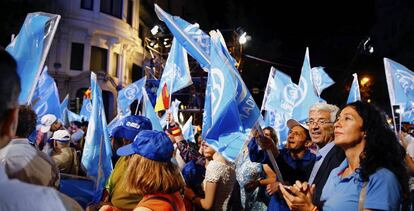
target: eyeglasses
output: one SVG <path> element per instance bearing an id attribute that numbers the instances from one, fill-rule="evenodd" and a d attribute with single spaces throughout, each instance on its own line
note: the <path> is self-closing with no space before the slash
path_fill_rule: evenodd
<path id="1" fill-rule="evenodd" d="M 305 125 L 311 126 L 309 125 L 314 125 L 318 124 L 318 125 L 322 126 L 326 124 L 332 124 L 333 122 L 323 119 L 318 119 L 320 120 L 314 121 L 313 120 L 305 122 L 307 124 Z"/>

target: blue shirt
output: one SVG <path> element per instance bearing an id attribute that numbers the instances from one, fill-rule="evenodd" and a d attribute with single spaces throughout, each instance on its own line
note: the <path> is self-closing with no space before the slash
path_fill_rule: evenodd
<path id="1" fill-rule="evenodd" d="M 355 172 L 344 178 L 341 176 L 343 172 L 348 166 L 347 160 L 344 160 L 338 168 L 333 169 L 323 189 L 321 197 L 321 201 L 323 205 L 323 210 L 328 211 L 332 210 L 339 211 L 343 211 L 358 210 L 358 202 L 363 183 L 359 176 L 359 174 Z M 385 168 L 381 168 L 371 175 L 367 184 L 364 208 L 368 209 L 385 210 L 401 210 L 399 209 L 401 202 L 401 187 L 396 177 L 392 172 Z"/>
<path id="2" fill-rule="evenodd" d="M 333 141 L 332 141 L 320 149 L 318 149 L 318 151 L 316 155 L 316 160 L 309 178 L 308 183 L 312 185 L 315 178 L 315 177 L 326 156 L 329 152 L 334 146 L 335 145 Z"/>

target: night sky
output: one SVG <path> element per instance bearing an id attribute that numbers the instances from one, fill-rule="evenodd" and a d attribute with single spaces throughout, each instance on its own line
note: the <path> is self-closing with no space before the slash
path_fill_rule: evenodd
<path id="1" fill-rule="evenodd" d="M 258 87 L 261 91 L 258 95 L 254 95 L 256 102 L 260 105 L 271 65 L 291 76 L 294 82 L 298 83 L 306 47 L 310 47 L 310 61 L 312 67 L 319 66 L 325 67 L 325 70 L 336 83 L 322 93 L 322 98 L 339 106 L 345 104 L 352 79 L 352 73 L 358 73 L 360 79 L 365 76 L 371 77 L 371 81 L 368 88 L 361 90 L 364 99 L 368 99 L 388 111 L 389 103 L 382 58 L 387 57 L 393 59 L 414 71 L 414 18 L 413 1 L 373 0 L 359 1 L 355 0 L 343 1 L 273 1 L 271 6 L 269 2 L 259 1 L 211 0 L 209 1 L 192 1 L 200 7 L 194 11 L 185 11 L 182 17 L 191 22 L 198 22 L 204 31 L 242 27 L 252 38 L 243 48 L 243 55 L 249 55 L 270 61 L 276 64 L 271 64 L 259 61 L 243 56 L 242 71 L 242 76 L 250 89 Z M 368 51 L 371 46 L 375 49 L 372 54 Z M 365 50 L 363 44 L 368 40 Z M 189 10 L 194 8 L 185 7 Z"/>

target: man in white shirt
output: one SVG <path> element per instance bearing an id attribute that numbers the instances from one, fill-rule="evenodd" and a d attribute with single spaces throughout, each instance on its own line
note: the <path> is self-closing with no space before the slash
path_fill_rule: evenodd
<path id="1" fill-rule="evenodd" d="M 21 181 L 14 179 L 9 179 L 6 173 L 4 165 L 0 164 L 0 191 L 0 210 L 83 210 L 74 200 L 52 188 L 39 186 L 21 182 Z M 0 71 L 3 77 L 0 77 L 0 153 L 6 145 L 8 145 L 11 139 L 15 136 L 18 123 L 18 114 L 19 110 L 18 103 L 18 98 L 20 91 L 20 79 L 17 73 L 17 64 L 13 57 L 3 49 L 0 49 Z"/>

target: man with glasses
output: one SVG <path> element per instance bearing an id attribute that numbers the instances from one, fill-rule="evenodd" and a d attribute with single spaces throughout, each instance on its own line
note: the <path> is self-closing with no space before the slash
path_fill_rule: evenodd
<path id="1" fill-rule="evenodd" d="M 332 169 L 338 167 L 345 158 L 343 150 L 336 146 L 333 141 L 334 139 L 334 122 L 339 108 L 334 105 L 323 103 L 317 103 L 310 108 L 308 121 L 305 123 L 309 126 L 309 131 L 312 142 L 317 146 L 316 160 L 308 180 L 308 184 L 315 184 L 316 188 L 313 197 L 313 203 L 320 206 L 320 198 L 323 188 Z"/>

